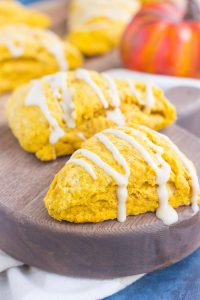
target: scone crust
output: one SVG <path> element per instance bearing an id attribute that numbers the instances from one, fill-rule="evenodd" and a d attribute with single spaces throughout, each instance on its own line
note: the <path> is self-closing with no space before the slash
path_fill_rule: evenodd
<path id="1" fill-rule="evenodd" d="M 18 3 L 14 1 L 10 1 L 2 0 L 4 1 L 0 1 L 0 26 L 2 26 L 10 24 L 24 24 L 35 27 L 46 28 L 50 26 L 51 25 L 51 21 L 49 17 L 47 15 L 31 9 L 28 9 Z"/>
<path id="2" fill-rule="evenodd" d="M 29 152 L 35 153 L 38 158 L 42 160 L 51 160 L 57 157 L 73 153 L 76 149 L 80 148 L 84 140 L 80 137 L 80 132 L 86 140 L 94 134 L 104 129 L 113 126 L 117 126 L 114 122 L 107 118 L 106 111 L 102 105 L 98 97 L 91 88 L 83 81 L 76 78 L 75 73 L 72 71 L 67 73 L 67 84 L 70 88 L 72 92 L 73 101 L 75 109 L 75 128 L 68 128 L 61 112 L 58 107 L 58 100 L 53 96 L 52 91 L 49 85 L 45 83 L 44 88 L 48 106 L 51 113 L 57 121 L 60 127 L 64 130 L 65 134 L 56 144 L 50 144 L 49 139 L 51 129 L 47 120 L 38 106 L 25 106 L 25 100 L 31 88 L 31 83 L 16 90 L 10 98 L 6 106 L 6 112 L 9 124 L 14 134 L 17 138 L 23 148 Z M 125 118 L 126 126 L 135 123 L 146 125 L 156 130 L 169 126 L 176 118 L 175 108 L 165 98 L 162 91 L 154 86 L 153 91 L 156 101 L 154 106 L 151 110 L 147 111 L 143 101 L 139 102 L 134 94 L 132 94 L 126 81 L 120 80 L 115 80 L 118 89 L 121 101 L 121 110 Z M 101 75 L 96 72 L 90 72 L 90 75 L 102 90 L 112 110 L 111 97 L 107 88 L 107 84 Z M 145 84 L 134 82 L 137 88 L 141 93 L 141 98 L 145 98 L 146 88 Z"/>
<path id="3" fill-rule="evenodd" d="M 137 12 L 140 6 L 139 1 L 131 1 L 127 0 L 123 1 L 119 0 L 109 1 L 105 1 L 101 3 L 98 1 L 94 0 L 87 2 L 79 0 L 73 0 L 71 4 L 69 12 L 68 21 L 69 34 L 67 35 L 67 39 L 71 42 L 78 47 L 83 54 L 88 56 L 99 55 L 104 54 L 108 52 L 112 49 L 118 46 L 122 34 L 126 26 L 130 20 L 133 15 Z M 111 14 L 107 14 L 107 12 L 112 12 Z M 90 7 L 90 11 L 88 11 L 88 7 Z"/>
<path id="4" fill-rule="evenodd" d="M 73 69 L 81 66 L 83 62 L 83 58 L 79 50 L 73 45 L 68 42 L 64 42 L 52 32 L 48 30 L 35 28 L 20 24 L 18 25 L 9 25 L 0 27 L 0 54 L 1 52 L 0 61 L 0 94 L 4 92 L 10 91 L 23 84 L 30 81 L 32 79 L 40 77 L 46 74 L 51 74 L 59 71 L 61 67 L 54 54 L 53 56 L 44 45 L 43 42 L 48 39 L 55 45 L 55 37 L 62 46 L 63 44 L 63 50 L 64 58 L 66 61 L 66 68 Z M 11 41 L 11 44 L 15 44 L 18 39 L 18 35 L 20 40 L 20 48 L 22 49 L 22 53 L 18 55 L 12 55 L 5 42 L 1 42 L 1 38 Z M 14 38 L 16 34 L 17 38 Z"/>
<path id="5" fill-rule="evenodd" d="M 44 200 L 48 213 L 55 219 L 78 223 L 87 222 L 99 222 L 117 218 L 117 213 L 118 205 L 116 193 L 117 186 L 115 181 L 102 169 L 79 153 L 75 154 L 72 158 L 81 158 L 90 163 L 98 177 L 95 181 L 87 171 L 80 166 L 68 162 L 55 177 Z M 125 141 L 116 137 L 111 134 L 106 134 L 115 145 L 129 164 L 131 171 L 128 186 L 128 196 L 126 204 L 127 215 L 136 215 L 148 212 L 155 212 L 158 207 L 158 198 L 156 178 L 154 170 L 145 162 L 140 153 Z M 170 178 L 167 184 L 169 195 L 169 204 L 175 208 L 183 205 L 187 205 L 191 204 L 192 190 L 190 175 L 187 169 L 180 158 L 167 141 L 161 136 L 152 131 L 138 125 L 133 125 L 132 127 L 142 132 L 155 144 L 162 147 L 164 150 L 163 157 L 167 163 L 171 166 L 171 171 Z M 117 171 L 123 174 L 123 168 L 113 159 L 112 155 L 104 145 L 94 136 L 84 143 L 83 148 L 92 151 Z M 152 156 L 156 155 L 146 142 L 139 139 L 138 140 L 146 149 Z M 119 130 L 131 135 L 130 128 L 122 128 Z"/>

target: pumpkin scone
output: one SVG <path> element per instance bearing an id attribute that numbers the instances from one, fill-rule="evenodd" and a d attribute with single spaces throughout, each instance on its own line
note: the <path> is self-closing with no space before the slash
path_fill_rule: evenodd
<path id="1" fill-rule="evenodd" d="M 26 24 L 30 26 L 45 28 L 49 27 L 51 24 L 51 22 L 48 16 L 42 13 L 32 10 L 33 9 L 28 9 L 24 6 L 17 2 L 11 1 L 7 1 L 3 0 L 5 1 L 0 1 L 0 27 L 4 25 L 13 24 Z"/>
<path id="2" fill-rule="evenodd" d="M 83 148 L 76 151 L 61 170 L 55 177 L 44 200 L 49 214 L 55 219 L 78 223 L 87 222 L 99 222 L 118 218 L 119 222 L 124 222 L 129 215 L 136 215 L 148 212 L 156 212 L 156 216 L 159 218 L 167 225 L 173 224 L 178 220 L 178 216 L 177 212 L 174 208 L 184 205 L 192 205 L 191 212 L 197 213 L 199 209 L 198 203 L 200 199 L 198 178 L 194 166 L 169 138 L 144 126 L 138 125 L 134 125 L 131 127 L 118 127 L 111 129 L 107 129 L 89 139 L 83 144 Z"/>
<path id="3" fill-rule="evenodd" d="M 79 48 L 83 54 L 90 56 L 103 54 L 118 46 L 123 32 L 126 26 L 133 16 L 139 9 L 140 5 L 138 0 L 90 0 L 73 0 L 68 15 L 68 26 L 69 32 L 67 39 Z"/>
<path id="4" fill-rule="evenodd" d="M 154 129 L 161 129 L 171 124 L 176 119 L 176 114 L 174 106 L 167 101 L 162 91 L 158 88 L 149 83 L 137 82 L 133 80 L 114 80 L 108 75 L 82 69 L 78 69 L 75 71 L 61 72 L 41 78 L 19 88 L 14 92 L 8 101 L 6 108 L 8 121 L 11 128 L 23 148 L 29 152 L 35 153 L 38 158 L 42 160 L 53 160 L 57 157 L 73 153 L 76 149 L 80 148 L 84 140 L 89 138 L 94 134 L 102 130 L 111 126 L 123 126 L 134 122 L 149 126 Z"/>
<path id="5" fill-rule="evenodd" d="M 64 42 L 54 33 L 48 30 L 35 28 L 24 25 L 7 25 L 0 28 L 0 93 L 12 90 L 18 86 L 27 82 L 34 78 L 40 77 L 46 74 L 54 73 L 60 70 L 74 69 L 82 64 L 82 56 L 79 50 L 74 46 L 68 42 Z"/>

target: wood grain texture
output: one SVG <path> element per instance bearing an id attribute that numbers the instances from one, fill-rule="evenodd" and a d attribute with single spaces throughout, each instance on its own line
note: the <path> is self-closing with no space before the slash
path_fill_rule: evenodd
<path id="1" fill-rule="evenodd" d="M 116 221 L 108 221 L 97 224 L 72 224 L 65 222 L 58 222 L 49 217 L 43 203 L 44 196 L 55 174 L 66 162 L 67 157 L 48 163 L 43 163 L 37 160 L 34 156 L 23 151 L 9 129 L 3 116 L 3 99 L 0 103 L 0 211 L 0 248 L 17 259 L 25 263 L 42 269 L 60 274 L 83 277 L 100 278 L 109 278 L 149 272 L 172 264 L 186 256 L 196 249 L 200 244 L 200 213 L 194 216 L 190 207 L 183 207 L 178 209 L 179 221 L 170 227 L 166 226 L 151 213 L 127 218 L 126 223 L 120 223 Z M 200 174 L 200 143 L 196 138 L 175 125 L 165 131 L 175 142 L 195 163 Z"/>

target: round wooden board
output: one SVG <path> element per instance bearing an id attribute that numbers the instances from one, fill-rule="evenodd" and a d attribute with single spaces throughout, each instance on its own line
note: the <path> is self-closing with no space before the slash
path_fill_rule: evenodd
<path id="1" fill-rule="evenodd" d="M 149 272 L 172 264 L 193 252 L 200 244 L 200 214 L 193 215 L 191 207 L 183 207 L 178 209 L 179 217 L 178 223 L 168 227 L 155 217 L 154 213 L 143 214 L 138 216 L 129 217 L 125 223 L 120 223 L 116 221 L 109 221 L 97 224 L 72 224 L 65 222 L 58 222 L 49 217 L 43 203 L 43 198 L 56 172 L 63 166 L 67 159 L 66 157 L 49 163 L 43 163 L 39 161 L 32 155 L 22 150 L 8 128 L 2 113 L 0 111 L 0 135 L 1 139 L 0 148 L 0 248 L 17 259 L 27 264 L 49 271 L 72 276 L 98 278 L 108 278 L 138 274 Z M 200 171 L 200 142 L 193 136 L 179 127 L 175 125 L 164 131 L 195 163 L 199 173 Z"/>
<path id="2" fill-rule="evenodd" d="M 61 274 L 83 277 L 109 278 L 149 272 L 169 265 L 188 255 L 200 245 L 200 214 L 193 215 L 190 207 L 183 207 L 179 209 L 179 222 L 170 227 L 166 226 L 152 214 L 145 214 L 134 217 L 129 217 L 126 222 L 122 224 L 115 221 L 110 221 L 97 224 L 86 224 L 80 225 L 64 222 L 60 223 L 49 217 L 43 203 L 43 198 L 55 174 L 66 162 L 67 158 L 63 158 L 51 163 L 42 163 L 33 156 L 23 151 L 9 130 L 2 112 L 4 101 L 0 100 L 0 213 L 0 248 L 17 259 L 25 263 L 42 269 Z M 176 126 L 172 126 L 166 132 L 195 163 L 200 174 L 200 142 L 193 136 Z M 120 66 L 120 62 L 117 51 L 115 50 L 104 56 L 87 59 L 84 67 L 101 71 Z M 62 5 L 66 5 L 66 1 L 60 0 L 61 5 L 47 10 L 53 15 L 53 28 L 62 35 L 65 31 L 65 10 Z M 56 18 L 55 10 L 63 10 L 62 18 Z M 46 10 L 45 3 L 43 8 L 38 6 L 37 8 Z"/>

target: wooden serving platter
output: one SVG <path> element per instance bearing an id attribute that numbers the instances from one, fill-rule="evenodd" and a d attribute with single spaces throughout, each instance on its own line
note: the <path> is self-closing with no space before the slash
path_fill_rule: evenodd
<path id="1" fill-rule="evenodd" d="M 0 229 L 0 248 L 17 259 L 27 264 L 55 273 L 81 277 L 96 278 L 110 278 L 144 273 L 165 267 L 180 260 L 194 251 L 200 244 L 200 212 L 194 216 L 190 207 L 182 207 L 178 209 L 179 221 L 170 227 L 164 225 L 160 220 L 156 218 L 154 213 L 150 213 L 129 217 L 125 223 L 120 223 L 116 221 L 108 221 L 96 224 L 71 224 L 67 222 L 59 222 L 48 216 L 43 201 L 44 196 L 56 172 L 65 164 L 67 157 L 48 163 L 43 163 L 37 160 L 34 156 L 23 151 L 9 130 L 2 112 L 0 111 Z M 200 175 L 200 141 L 190 134 L 174 124 L 164 132 L 194 161 Z M 2 110 L 2 102 L 0 104 Z"/>

